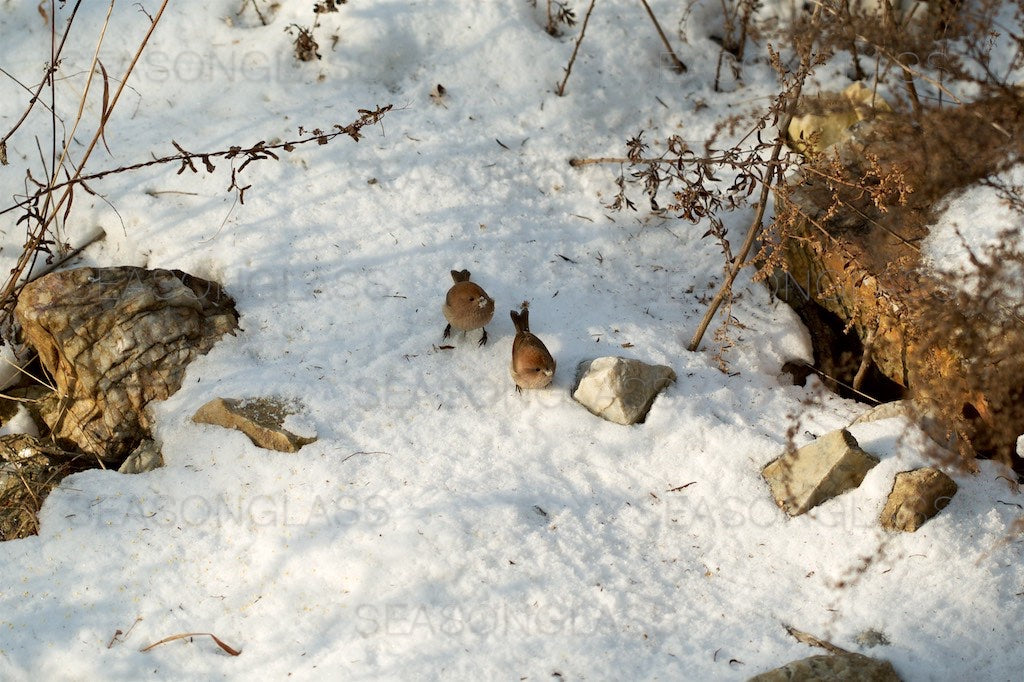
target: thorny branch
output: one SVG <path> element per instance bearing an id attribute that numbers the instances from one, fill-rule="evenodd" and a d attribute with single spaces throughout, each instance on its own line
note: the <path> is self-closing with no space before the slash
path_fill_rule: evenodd
<path id="1" fill-rule="evenodd" d="M 20 201 L 0 211 L 0 215 L 21 209 L 24 213 L 17 223 L 27 222 L 36 224 L 37 228 L 31 233 L 29 243 L 35 252 L 49 253 L 48 260 L 53 257 L 51 250 L 54 242 L 45 238 L 49 223 L 40 211 L 39 201 L 54 190 L 65 189 L 70 192 L 75 186 L 81 186 L 87 191 L 91 191 L 87 183 L 114 175 L 157 165 L 178 164 L 178 175 L 187 171 L 200 173 L 199 163 L 205 172 L 210 173 L 216 171 L 215 158 L 234 162 L 240 160 L 239 166 L 232 168 L 230 189 L 236 191 L 240 203 L 244 203 L 244 193 L 250 186 L 238 184 L 238 176 L 251 162 L 269 159 L 279 160 L 278 152 L 292 152 L 297 146 L 310 143 L 325 145 L 340 135 L 358 142 L 362 137 L 362 129 L 380 122 L 385 114 L 392 109 L 392 104 L 372 109 L 358 109 L 359 118 L 347 125 L 336 124 L 329 130 L 299 128 L 297 139 L 271 144 L 261 141 L 247 147 L 235 146 L 212 152 L 191 152 L 172 140 L 177 153 L 134 164 L 87 174 L 78 174 L 61 182 L 50 184 L 36 183 L 38 190 Z M 18 294 L 26 282 L 22 277 L 23 268 L 12 273 L 0 296 L 0 329 L 8 329 Z"/>

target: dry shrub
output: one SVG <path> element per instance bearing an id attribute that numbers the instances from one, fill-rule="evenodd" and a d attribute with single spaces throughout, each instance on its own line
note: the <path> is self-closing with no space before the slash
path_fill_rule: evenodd
<path id="1" fill-rule="evenodd" d="M 23 538 L 38 533 L 37 515 L 47 495 L 66 475 L 84 470 L 92 465 L 90 458 L 46 445 L 28 436 L 11 435 L 0 438 L 0 541 Z"/>
<path id="2" fill-rule="evenodd" d="M 1024 302 L 1020 298 L 1024 277 L 1024 252 L 1012 244 L 1020 244 L 1023 230 L 1004 235 L 1003 241 L 979 256 L 972 254 L 974 288 L 962 289 L 954 275 L 941 275 L 938 287 L 922 297 L 916 310 L 913 328 L 917 336 L 910 345 L 907 363 L 912 375 L 914 404 L 926 428 L 937 441 L 944 443 L 968 465 L 977 456 L 997 459 L 1023 473 L 1016 455 L 1016 440 L 1024 431 Z"/>
<path id="3" fill-rule="evenodd" d="M 910 390 L 924 422 L 941 443 L 952 442 L 966 463 L 977 455 L 998 457 L 1010 464 L 1017 435 L 1024 433 L 1024 410 L 1019 400 L 1024 381 L 1024 318 L 1019 304 L 1004 296 L 1023 280 L 1018 233 L 1005 235 L 1002 245 L 975 261 L 978 275 L 972 294 L 955 287 L 954 277 L 923 269 L 918 245 L 936 219 L 936 203 L 951 192 L 989 177 L 1024 158 L 1024 97 L 1003 95 L 983 101 L 946 109 L 927 109 L 920 118 L 888 116 L 863 127 L 849 146 L 808 160 L 801 168 L 801 180 L 781 188 L 776 198 L 777 214 L 771 239 L 763 243 L 762 263 L 797 271 L 799 281 L 813 281 L 820 285 L 809 292 L 817 302 L 843 318 L 852 327 L 885 374 Z M 1024 207 L 1019 188 L 1005 187 L 1001 190 L 1007 201 L 1024 215 Z M 847 363 L 847 378 L 854 376 L 853 363 Z"/>
<path id="4" fill-rule="evenodd" d="M 826 259 L 835 266 L 823 280 L 808 276 L 808 294 L 844 319 L 846 330 L 856 334 L 858 358 L 846 357 L 847 376 L 836 378 L 857 388 L 871 362 L 888 343 L 902 351 L 882 371 L 913 394 L 938 435 L 955 435 L 957 452 L 967 461 L 979 454 L 1010 458 L 1015 437 L 1024 430 L 1021 402 L 1024 337 L 1020 332 L 1022 312 L 997 298 L 1020 258 L 1008 239 L 991 264 L 980 269 L 981 293 L 972 297 L 949 288 L 950 283 L 921 269 L 919 244 L 934 221 L 936 203 L 952 191 L 980 181 L 1024 158 L 1024 91 L 1011 81 L 1014 70 L 1024 67 L 1024 0 L 918 4 L 912 13 L 897 13 L 891 3 L 854 3 L 847 0 L 825 0 L 786 22 L 757 22 L 754 3 L 723 2 L 723 48 L 740 72 L 743 54 L 752 55 L 750 41 L 764 38 L 780 80 L 780 95 L 765 112 L 722 120 L 715 135 L 703 144 L 674 137 L 656 145 L 636 136 L 627 143 L 627 158 L 593 160 L 626 163 L 612 208 L 637 210 L 629 191 L 640 188 L 652 212 L 677 216 L 697 225 L 721 245 L 727 274 L 734 266 L 756 261 L 763 279 L 803 258 L 809 275 Z M 864 79 L 869 90 L 889 96 L 894 110 L 858 125 L 855 142 L 846 149 L 801 160 L 793 156 L 769 157 L 774 142 L 764 129 L 786 130 L 793 95 L 810 73 L 795 66 L 798 55 L 813 53 L 810 72 L 837 53 L 852 56 L 852 77 Z M 750 261 L 733 243 L 724 214 L 752 204 L 758 217 L 749 230 L 760 233 L 760 253 Z M 717 296 L 712 306 L 723 306 L 725 334 L 715 338 L 720 348 L 728 347 L 728 304 Z M 774 216 L 762 221 L 766 186 L 773 188 Z M 797 182 L 778 182 L 787 167 L 801 163 Z M 1024 207 L 1020 188 L 1004 188 L 1008 202 Z M 1007 7 L 1016 7 L 1016 23 L 1005 23 Z M 727 300 L 732 279 L 727 276 L 719 294 Z M 770 44 L 787 46 L 784 53 L 771 52 Z M 689 348 L 698 347 L 700 330 Z"/>

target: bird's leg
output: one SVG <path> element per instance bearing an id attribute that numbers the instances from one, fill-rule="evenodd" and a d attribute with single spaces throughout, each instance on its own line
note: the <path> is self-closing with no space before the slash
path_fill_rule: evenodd
<path id="1" fill-rule="evenodd" d="M 523 393 L 522 392 L 522 387 L 517 384 L 515 387 L 515 391 L 519 394 Z"/>
<path id="2" fill-rule="evenodd" d="M 482 336 L 480 340 L 478 345 L 481 346 L 485 345 L 487 343 L 488 337 L 487 333 L 485 328 L 482 328 Z"/>
<path id="3" fill-rule="evenodd" d="M 451 324 L 447 324 L 445 328 L 443 335 L 443 339 L 447 339 L 450 337 L 451 333 Z"/>

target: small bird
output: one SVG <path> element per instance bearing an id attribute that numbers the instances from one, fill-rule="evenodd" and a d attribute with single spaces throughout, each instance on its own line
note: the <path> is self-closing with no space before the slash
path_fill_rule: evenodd
<path id="1" fill-rule="evenodd" d="M 444 331 L 443 338 L 448 339 L 453 329 L 464 332 L 480 328 L 484 330 L 478 345 L 485 345 L 488 338 L 485 326 L 492 320 L 494 309 L 494 302 L 479 285 L 470 281 L 470 274 L 468 270 L 456 271 L 452 270 L 451 274 L 454 284 L 448 291 L 442 310 L 448 324 Z"/>
<path id="2" fill-rule="evenodd" d="M 523 302 L 520 312 L 510 311 L 511 318 L 515 326 L 516 334 L 512 348 L 511 375 L 516 385 L 516 391 L 520 393 L 523 388 L 533 389 L 545 387 L 551 383 L 557 364 L 542 341 L 529 330 L 529 311 L 527 302 Z"/>

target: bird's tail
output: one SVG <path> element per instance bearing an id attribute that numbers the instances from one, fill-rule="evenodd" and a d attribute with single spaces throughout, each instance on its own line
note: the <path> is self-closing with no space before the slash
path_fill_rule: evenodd
<path id="1" fill-rule="evenodd" d="M 510 311 L 510 315 L 517 332 L 518 333 L 529 332 L 529 309 L 528 302 L 524 301 L 521 305 L 520 311 L 518 312 L 514 310 Z"/>
<path id="2" fill-rule="evenodd" d="M 454 282 L 456 283 L 468 281 L 470 280 L 470 272 L 466 269 L 459 271 L 452 270 L 450 273 Z"/>

